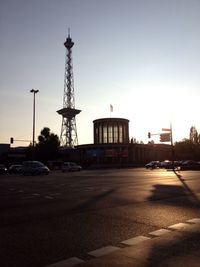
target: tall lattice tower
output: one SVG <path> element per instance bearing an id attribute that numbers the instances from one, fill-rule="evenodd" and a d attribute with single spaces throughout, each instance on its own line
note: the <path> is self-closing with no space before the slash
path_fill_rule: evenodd
<path id="1" fill-rule="evenodd" d="M 68 36 L 64 44 L 66 48 L 65 70 L 64 81 L 64 89 L 63 104 L 63 108 L 57 111 L 59 113 L 58 114 L 62 115 L 62 122 L 60 139 L 61 145 L 68 148 L 72 148 L 76 145 L 78 145 L 78 140 L 76 124 L 76 118 L 75 120 L 76 115 L 80 113 L 82 111 L 75 108 L 74 85 L 73 73 L 72 54 L 72 48 L 74 44 L 70 36 L 70 33 L 68 33 Z"/>

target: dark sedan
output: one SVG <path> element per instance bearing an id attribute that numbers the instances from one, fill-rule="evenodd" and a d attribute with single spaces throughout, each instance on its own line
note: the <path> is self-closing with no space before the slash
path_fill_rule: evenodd
<path id="1" fill-rule="evenodd" d="M 18 164 L 14 164 L 16 165 L 11 165 L 8 170 L 8 173 L 11 174 L 21 174 L 21 171 L 22 165 Z"/>
<path id="2" fill-rule="evenodd" d="M 196 161 L 192 160 L 186 160 L 188 161 L 184 161 L 181 165 L 180 167 L 181 169 L 182 170 L 200 170 L 200 163 Z"/>
<path id="3" fill-rule="evenodd" d="M 39 161 L 26 161 L 22 163 L 21 173 L 24 175 L 48 175 L 50 171 L 48 167 Z"/>
<path id="4" fill-rule="evenodd" d="M 144 166 L 148 169 L 149 167 L 150 169 L 159 168 L 160 166 L 160 162 L 158 161 L 152 161 L 148 163 Z"/>

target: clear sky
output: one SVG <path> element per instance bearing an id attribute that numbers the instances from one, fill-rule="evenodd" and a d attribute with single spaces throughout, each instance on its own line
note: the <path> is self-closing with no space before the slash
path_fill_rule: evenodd
<path id="1" fill-rule="evenodd" d="M 200 0 L 195 0 L 58 0 L 0 0 L 0 143 L 9 143 L 11 136 L 19 140 L 32 140 L 32 114 L 33 94 L 29 93 L 32 88 L 40 90 L 36 97 L 36 137 L 43 127 L 48 127 L 56 134 L 60 136 L 61 122 L 61 117 L 56 111 L 62 108 L 63 99 L 64 81 L 65 48 L 63 44 L 68 34 L 68 26 L 71 31 L 71 36 L 75 44 L 73 48 L 74 85 L 75 93 L 75 107 L 83 111 L 76 117 L 79 144 L 93 143 L 93 120 L 110 116 L 110 104 L 113 105 L 112 117 L 120 117 L 129 119 L 130 138 L 135 138 L 139 141 L 148 142 L 147 132 L 155 133 L 160 132 L 162 128 L 168 128 L 172 118 L 174 134 L 174 140 L 178 141 L 188 137 L 190 127 L 195 126 L 200 131 L 199 107 L 200 97 Z M 23 145 L 28 145 L 28 143 L 15 142 L 14 146 Z M 158 142 L 156 135 L 154 140 Z"/>

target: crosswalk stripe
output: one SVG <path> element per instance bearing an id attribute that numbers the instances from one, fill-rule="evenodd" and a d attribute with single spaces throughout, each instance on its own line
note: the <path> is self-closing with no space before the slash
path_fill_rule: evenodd
<path id="1" fill-rule="evenodd" d="M 149 233 L 150 235 L 157 236 L 161 236 L 165 234 L 171 233 L 173 231 L 165 229 L 164 229 L 160 229 Z"/>
<path id="2" fill-rule="evenodd" d="M 71 267 L 84 262 L 84 260 L 82 260 L 76 257 L 73 257 L 69 258 L 65 260 L 52 264 L 51 264 L 45 267 Z"/>
<path id="3" fill-rule="evenodd" d="M 133 237 L 133 238 L 120 242 L 126 245 L 131 245 L 129 246 L 135 245 L 139 243 L 150 239 L 149 237 L 143 236 L 136 236 L 138 237 Z"/>
<path id="4" fill-rule="evenodd" d="M 200 218 L 194 218 L 189 220 L 186 222 L 195 223 L 200 223 Z"/>
<path id="5" fill-rule="evenodd" d="M 181 229 L 189 227 L 189 225 L 185 223 L 179 223 L 172 225 L 167 228 L 171 229 L 176 230 L 181 230 Z"/>
<path id="6" fill-rule="evenodd" d="M 119 247 L 109 246 L 105 246 L 107 247 L 103 247 L 99 249 L 89 252 L 88 254 L 95 257 L 100 257 L 104 255 L 106 255 L 110 253 L 120 249 Z"/>
<path id="7" fill-rule="evenodd" d="M 200 218 L 192 218 L 194 219 L 187 220 L 186 223 L 179 223 L 169 226 L 168 229 L 160 229 L 149 233 L 147 234 L 152 235 L 158 237 L 168 233 L 172 233 L 171 229 L 172 230 L 178 230 L 185 229 L 192 226 L 187 223 L 193 223 L 196 224 L 200 223 Z M 72 267 L 84 262 L 86 262 L 85 261 L 76 257 L 72 257 L 65 260 L 64 260 L 44 267 Z M 95 257 L 100 257 L 111 253 L 118 250 L 120 250 L 123 248 L 112 246 L 107 246 L 88 252 L 89 255 Z M 136 245 L 144 241 L 152 239 L 152 238 L 145 236 L 138 236 L 125 240 L 121 242 L 120 243 L 131 246 Z M 194 229 L 187 229 L 192 231 Z"/>

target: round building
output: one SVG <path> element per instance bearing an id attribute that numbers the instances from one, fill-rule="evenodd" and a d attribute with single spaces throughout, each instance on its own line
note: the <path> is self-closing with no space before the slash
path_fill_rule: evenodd
<path id="1" fill-rule="evenodd" d="M 129 142 L 129 120 L 122 118 L 100 118 L 102 119 L 97 119 L 93 121 L 94 131 L 93 130 L 94 136 L 94 144 L 128 144 Z"/>

